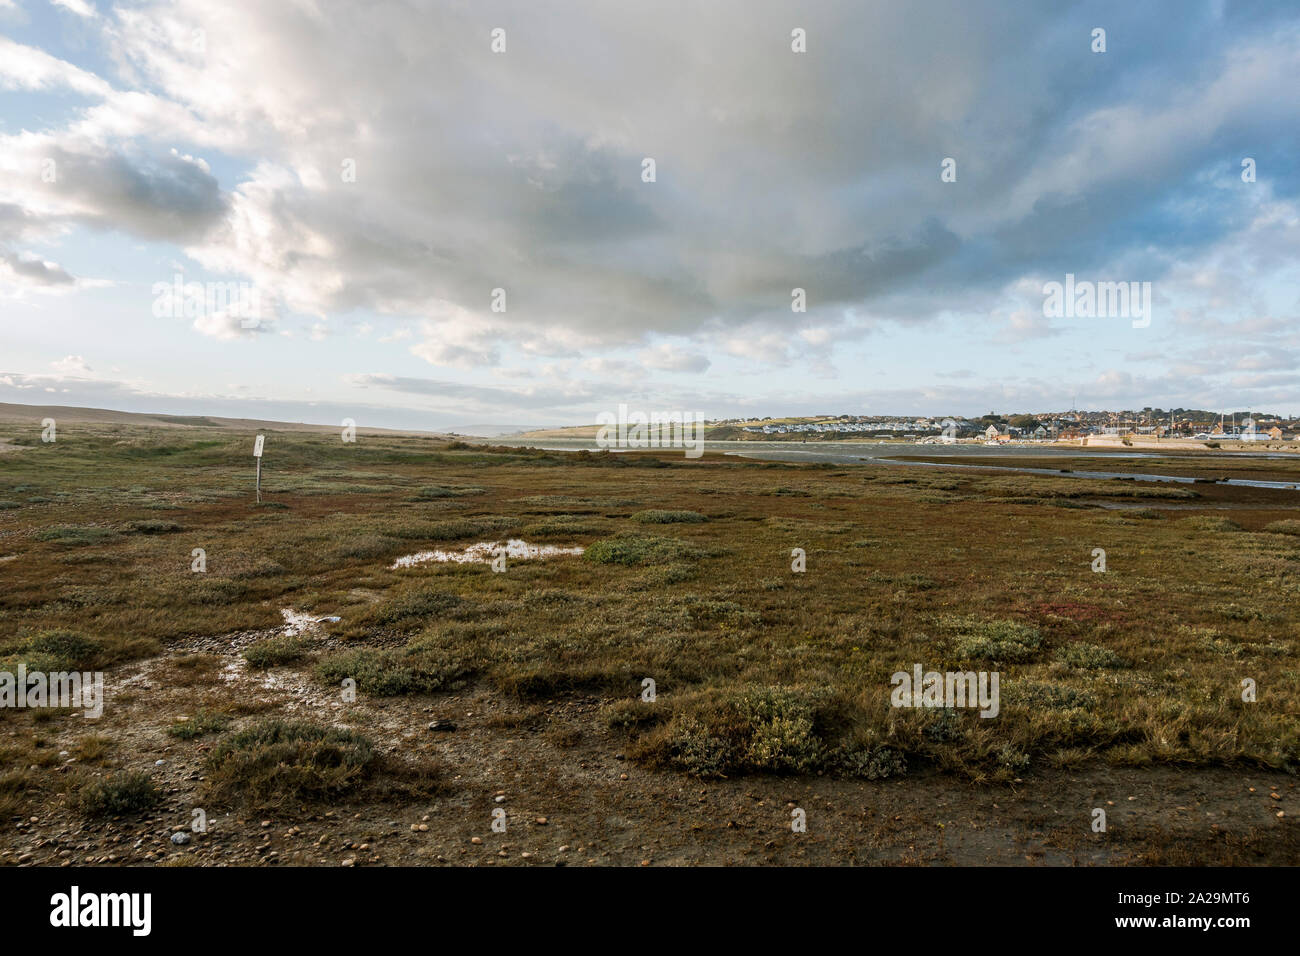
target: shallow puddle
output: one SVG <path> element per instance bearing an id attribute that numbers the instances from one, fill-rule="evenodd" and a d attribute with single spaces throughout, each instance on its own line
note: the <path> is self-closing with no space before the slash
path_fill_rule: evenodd
<path id="1" fill-rule="evenodd" d="M 585 549 L 580 546 L 565 547 L 552 545 L 531 545 L 520 539 L 509 539 L 508 541 L 478 542 L 459 551 L 451 550 L 433 550 L 420 552 L 398 558 L 390 569 L 409 567 L 428 562 L 451 563 L 489 563 L 499 554 L 504 551 L 507 560 L 524 560 L 566 555 L 581 555 Z"/>

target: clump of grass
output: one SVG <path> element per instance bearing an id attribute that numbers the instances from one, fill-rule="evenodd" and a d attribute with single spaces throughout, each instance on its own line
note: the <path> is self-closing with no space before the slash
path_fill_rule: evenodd
<path id="1" fill-rule="evenodd" d="M 173 533 L 182 530 L 181 525 L 174 522 L 151 519 L 149 520 L 135 520 L 128 522 L 127 527 L 130 532 L 149 535 Z"/>
<path id="2" fill-rule="evenodd" d="M 1214 629 L 1208 628 L 1181 627 L 1180 631 L 1190 637 L 1196 637 L 1196 646 L 1200 649 L 1212 654 L 1235 660 L 1239 660 L 1246 651 L 1245 645 L 1224 636 Z"/>
<path id="3" fill-rule="evenodd" d="M 457 609 L 463 602 L 459 596 L 451 592 L 434 589 L 424 585 L 413 585 L 395 589 L 391 596 L 374 607 L 369 615 L 377 623 L 387 625 L 420 621 Z"/>
<path id="4" fill-rule="evenodd" d="M 76 795 L 75 804 L 80 811 L 91 816 L 109 816 L 144 812 L 156 806 L 162 800 L 162 794 L 153 783 L 149 774 L 141 772 L 123 772 L 101 780 L 92 781 L 81 788 Z"/>
<path id="5" fill-rule="evenodd" d="M 877 746 L 868 738 L 854 740 L 847 745 L 839 741 L 836 728 L 844 722 L 842 702 L 829 691 L 821 688 L 774 686 L 716 689 L 689 699 L 667 722 L 638 741 L 633 751 L 639 759 L 707 778 L 748 773 L 802 773 L 829 772 L 878 779 L 903 770 L 903 757 L 891 748 Z M 612 724 L 628 724 L 635 712 L 621 708 L 611 711 L 606 717 Z"/>
<path id="6" fill-rule="evenodd" d="M 103 661 L 103 647 L 99 642 L 73 632 L 58 630 L 46 630 L 37 633 L 23 645 L 22 654 L 29 662 L 29 670 L 34 662 L 43 665 L 34 669 L 52 671 L 89 670 Z"/>
<path id="7" fill-rule="evenodd" d="M 444 485 L 434 485 L 420 488 L 416 493 L 413 500 L 431 500 L 479 495 L 484 494 L 484 489 L 480 487 L 470 486 Z"/>
<path id="8" fill-rule="evenodd" d="M 35 536 L 37 540 L 52 542 L 73 547 L 100 544 L 111 540 L 117 537 L 117 532 L 111 529 L 91 526 L 55 526 L 38 531 Z"/>
<path id="9" fill-rule="evenodd" d="M 182 721 L 178 721 L 169 726 L 166 731 L 169 735 L 182 740 L 189 740 L 224 731 L 230 723 L 229 717 L 218 712 L 206 710 L 201 710 Z"/>
<path id="10" fill-rule="evenodd" d="M 574 515 L 561 514 L 547 517 L 524 527 L 522 534 L 526 537 L 549 538 L 561 537 L 565 538 L 596 533 L 600 530 L 599 525 L 588 519 Z"/>
<path id="11" fill-rule="evenodd" d="M 1214 516 L 1194 516 L 1179 520 L 1179 524 L 1196 530 L 1229 532 L 1242 530 L 1242 526 L 1226 518 Z M 1300 522 L 1296 523 L 1300 527 Z"/>
<path id="12" fill-rule="evenodd" d="M 1262 529 L 1266 532 L 1296 536 L 1300 536 L 1300 520 L 1290 519 L 1271 522 Z"/>
<path id="13" fill-rule="evenodd" d="M 96 734 L 92 734 L 81 739 L 76 743 L 75 751 L 78 759 L 84 763 L 101 763 L 114 747 L 114 741 L 109 737 Z"/>
<path id="14" fill-rule="evenodd" d="M 599 564 L 615 564 L 628 566 L 666 564 L 697 558 L 704 554 L 701 550 L 685 542 L 673 538 L 625 534 L 599 540 L 586 549 L 583 556 L 585 560 Z"/>
<path id="15" fill-rule="evenodd" d="M 1058 659 L 1069 665 L 1084 669 L 1118 669 L 1126 666 L 1126 662 L 1118 655 L 1104 646 L 1081 641 L 1069 644 L 1059 652 Z"/>
<path id="16" fill-rule="evenodd" d="M 0 818 L 7 818 L 18 814 L 26 804 L 27 799 L 33 792 L 33 781 L 30 776 L 36 772 L 23 769 L 0 772 Z"/>
<path id="17" fill-rule="evenodd" d="M 262 670 L 287 664 L 302 658 L 306 650 L 307 644 L 302 638 L 294 635 L 279 635 L 249 645 L 243 652 L 243 657 L 251 667 Z"/>
<path id="18" fill-rule="evenodd" d="M 291 801 L 298 802 L 339 796 L 354 788 L 368 776 L 377 757 L 370 739 L 354 731 L 311 723 L 266 720 L 226 738 L 215 747 L 207 762 L 209 790 L 215 798 L 243 801 L 259 805 Z"/>
<path id="19" fill-rule="evenodd" d="M 649 509 L 637 512 L 631 515 L 631 519 L 643 524 L 698 523 L 704 522 L 706 519 L 704 515 L 694 511 L 686 510 L 673 510 Z"/>
<path id="20" fill-rule="evenodd" d="M 728 630 L 757 625 L 761 622 L 761 613 L 737 603 L 729 601 L 705 600 L 689 595 L 666 606 L 657 606 L 648 613 L 645 620 L 648 625 L 664 628 L 674 628 L 684 631 L 712 629 Z"/>
<path id="21" fill-rule="evenodd" d="M 179 655 L 165 662 L 159 671 L 160 677 L 172 686 L 185 687 L 192 687 L 215 683 L 219 680 L 219 675 L 223 660 L 215 655 L 199 653 Z"/>
<path id="22" fill-rule="evenodd" d="M 999 662 L 1023 662 L 1031 659 L 1041 647 L 1042 638 L 1037 628 L 1023 623 L 1007 620 L 989 620 L 973 617 L 945 615 L 939 618 L 939 626 L 953 633 L 950 642 L 953 653 L 961 659 L 981 659 Z"/>
<path id="23" fill-rule="evenodd" d="M 474 537 L 479 538 L 488 537 L 512 530 L 518 526 L 518 521 L 514 518 L 502 516 L 482 516 L 450 519 L 432 523 L 419 529 L 419 533 L 413 537 L 435 541 L 448 541 Z"/>
<path id="24" fill-rule="evenodd" d="M 638 699 L 617 700 L 602 707 L 600 715 L 606 726 L 612 729 L 628 732 L 649 727 L 664 719 L 664 710 L 662 705 L 656 702 L 649 702 Z"/>
<path id="25" fill-rule="evenodd" d="M 344 559 L 371 559 L 383 557 L 396 551 L 401 543 L 398 539 L 388 536 L 373 534 L 364 534 L 348 540 L 335 549 L 335 554 Z"/>
<path id="26" fill-rule="evenodd" d="M 17 509 L 22 507 L 21 503 L 9 500 L 0 500 L 0 510 L 10 510 Z"/>
<path id="27" fill-rule="evenodd" d="M 1009 681 L 1003 686 L 1008 703 L 1033 709 L 1061 711 L 1086 710 L 1094 708 L 1099 704 L 1095 695 L 1085 690 L 1064 684 L 1028 681 Z"/>
<path id="28" fill-rule="evenodd" d="M 336 685 L 347 677 L 356 680 L 358 690 L 378 696 L 392 696 L 434 692 L 459 688 L 474 671 L 472 664 L 462 657 L 426 643 L 416 642 L 399 649 L 360 649 L 331 655 L 317 665 L 316 672 L 321 680 Z"/>
<path id="29" fill-rule="evenodd" d="M 435 587 L 426 581 L 417 579 L 389 588 L 382 599 L 365 607 L 345 624 L 340 634 L 344 639 L 387 637 L 414 633 L 437 620 L 464 615 L 468 610 L 466 601 L 456 593 Z"/>

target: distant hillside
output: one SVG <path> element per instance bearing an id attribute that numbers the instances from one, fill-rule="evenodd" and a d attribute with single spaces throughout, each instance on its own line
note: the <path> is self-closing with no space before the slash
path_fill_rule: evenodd
<path id="1" fill-rule="evenodd" d="M 53 418 L 58 425 L 71 424 L 115 424 L 167 428 L 248 431 L 262 429 L 324 433 L 339 432 L 339 426 L 211 416 L 192 416 L 129 412 L 106 409 L 51 405 L 27 405 L 11 403 L 0 403 L 0 424 L 5 432 L 12 433 L 14 425 L 22 425 L 39 430 L 41 421 L 46 418 Z M 364 427 L 358 425 L 357 433 L 427 435 L 442 433 Z"/>

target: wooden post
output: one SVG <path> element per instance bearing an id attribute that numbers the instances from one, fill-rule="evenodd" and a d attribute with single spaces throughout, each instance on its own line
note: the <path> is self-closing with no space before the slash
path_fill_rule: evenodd
<path id="1" fill-rule="evenodd" d="M 256 462 L 256 487 L 257 501 L 260 505 L 261 500 L 260 493 L 260 479 L 261 465 L 264 443 L 264 435 L 259 435 L 256 437 L 254 453 Z"/>

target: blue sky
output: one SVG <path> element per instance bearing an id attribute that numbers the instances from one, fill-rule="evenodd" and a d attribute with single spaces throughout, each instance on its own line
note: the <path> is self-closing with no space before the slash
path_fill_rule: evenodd
<path id="1" fill-rule="evenodd" d="M 1298 303 L 1300 10 L 1288 3 L 774 3 L 519 3 L 143 2 L 0 0 L 0 401 L 463 430 L 585 423 L 616 407 L 743 414 L 962 414 L 1079 408 L 1200 407 L 1300 412 Z M 1080 281 L 1151 283 L 1150 319 L 1045 316 L 1043 286 L 1070 273 Z M 159 317 L 156 286 L 184 283 L 245 283 L 261 304 L 256 328 L 220 307 Z M 807 311 L 791 311 L 793 288 L 806 289 Z M 806 53 L 790 49 L 793 29 L 806 31 Z M 490 49 L 492 29 L 505 29 L 505 52 Z M 493 289 L 506 289 L 506 311 L 492 311 Z M 644 158 L 655 159 L 655 182 L 642 181 Z"/>

